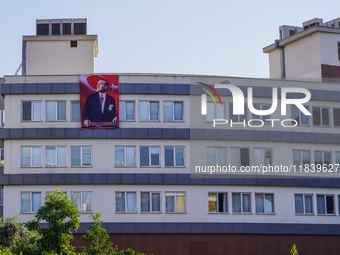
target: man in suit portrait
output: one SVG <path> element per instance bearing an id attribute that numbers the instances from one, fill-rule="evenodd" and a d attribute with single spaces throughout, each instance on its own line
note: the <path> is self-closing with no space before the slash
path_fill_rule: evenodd
<path id="1" fill-rule="evenodd" d="M 106 93 L 106 91 L 109 87 L 109 82 L 104 79 L 100 79 L 97 84 L 97 93 L 89 95 L 83 108 L 82 115 L 85 127 L 89 127 L 92 122 L 111 122 L 116 123 L 117 119 L 116 107 L 116 103 L 114 98 Z"/>

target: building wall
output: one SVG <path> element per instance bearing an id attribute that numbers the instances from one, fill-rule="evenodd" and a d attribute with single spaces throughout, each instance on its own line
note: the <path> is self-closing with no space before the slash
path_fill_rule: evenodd
<path id="1" fill-rule="evenodd" d="M 286 79 L 318 81 L 321 81 L 321 50 L 320 33 L 316 33 L 292 43 L 285 46 L 286 75 Z"/>
<path id="2" fill-rule="evenodd" d="M 278 49 L 270 52 L 269 53 L 269 75 L 270 79 L 281 79 L 281 65 L 280 50 Z"/>
<path id="3" fill-rule="evenodd" d="M 48 41 L 29 40 L 25 41 L 26 47 L 26 75 L 38 75 L 69 74 L 94 73 L 95 41 L 78 40 L 78 47 L 70 47 L 70 40 L 61 41 Z M 73 40 L 77 40 L 76 36 Z"/>
<path id="4" fill-rule="evenodd" d="M 338 55 L 338 43 L 340 40 L 340 35 L 338 34 L 324 33 L 320 33 L 320 41 L 321 49 L 320 47 L 321 52 L 320 53 L 321 57 L 320 62 L 322 64 L 333 66 L 340 66 L 340 61 Z"/>

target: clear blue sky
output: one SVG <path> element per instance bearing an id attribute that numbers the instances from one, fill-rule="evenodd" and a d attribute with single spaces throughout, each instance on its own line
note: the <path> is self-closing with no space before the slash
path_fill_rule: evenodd
<path id="1" fill-rule="evenodd" d="M 340 16 L 340 0 L 327 1 L 313 0 L 262 1 L 246 0 L 241 1 L 225 0 L 94 0 L 44 0 L 16 1 L 2 0 L 1 4 L 0 25 L 0 77 L 14 74 L 21 61 L 22 35 L 35 35 L 35 19 L 64 18 L 88 18 L 88 34 L 97 34 L 99 38 L 99 54 L 96 60 L 96 73 L 113 73 L 122 72 L 200 74 L 268 78 L 268 55 L 261 52 L 262 48 L 274 42 L 278 37 L 278 27 L 283 24 L 301 26 L 302 22 L 316 17 L 323 18 L 325 22 Z"/>

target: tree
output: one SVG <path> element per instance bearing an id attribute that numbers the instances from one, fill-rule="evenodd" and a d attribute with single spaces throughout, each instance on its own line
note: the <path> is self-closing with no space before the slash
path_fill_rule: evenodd
<path id="1" fill-rule="evenodd" d="M 20 223 L 17 217 L 9 217 L 5 218 L 1 217 L 0 220 L 0 247 L 5 247 L 12 251 L 19 253 L 21 251 L 25 251 L 29 252 L 36 249 L 36 244 L 35 246 L 36 241 L 39 237 L 38 233 L 28 230 L 24 224 Z M 4 252 L 6 250 L 5 248 L 0 252 Z"/>
<path id="2" fill-rule="evenodd" d="M 113 248 L 113 244 L 112 242 L 108 242 L 109 236 L 106 230 L 102 227 L 101 214 L 97 212 L 92 215 L 91 216 L 93 220 L 90 228 L 87 232 L 83 237 L 85 241 L 90 242 L 90 246 L 88 247 L 81 247 L 81 249 L 85 254 L 92 255 L 98 255 L 103 254 L 108 255 L 115 254 L 115 249 Z"/>
<path id="3" fill-rule="evenodd" d="M 292 249 L 291 247 L 290 254 L 293 255 L 298 255 L 298 252 L 295 244 L 293 244 Z"/>
<path id="4" fill-rule="evenodd" d="M 56 189 L 55 192 L 48 194 L 45 199 L 45 203 L 38 211 L 35 217 L 36 219 L 28 223 L 28 228 L 31 230 L 37 230 L 42 238 L 38 240 L 38 246 L 42 254 L 56 254 L 60 255 L 73 254 L 74 247 L 70 245 L 70 242 L 73 237 L 71 229 L 79 229 L 79 212 L 73 202 L 62 192 Z M 38 224 L 46 220 L 47 226 L 45 229 Z"/>

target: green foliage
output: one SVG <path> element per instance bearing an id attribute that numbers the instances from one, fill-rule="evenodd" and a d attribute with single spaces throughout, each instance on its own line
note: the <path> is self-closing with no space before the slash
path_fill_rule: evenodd
<path id="1" fill-rule="evenodd" d="M 298 255 L 298 252 L 295 244 L 293 244 L 292 249 L 291 247 L 290 254 L 293 255 Z"/>
<path id="2" fill-rule="evenodd" d="M 114 254 L 117 255 L 147 255 L 143 253 L 139 253 L 129 248 L 128 249 L 115 252 Z"/>
<path id="3" fill-rule="evenodd" d="M 28 253 L 36 249 L 36 242 L 39 238 L 38 232 L 29 231 L 25 225 L 19 222 L 18 217 L 11 217 L 5 218 L 1 217 L 0 220 L 0 247 L 6 247 L 2 249 L 0 254 L 7 254 L 6 249 L 18 254 L 25 251 Z"/>
<path id="4" fill-rule="evenodd" d="M 40 207 L 36 215 L 36 219 L 28 223 L 28 228 L 31 230 L 35 230 L 43 237 L 37 241 L 39 250 L 38 254 L 43 254 L 50 255 L 55 254 L 62 255 L 73 254 L 74 247 L 70 245 L 70 242 L 73 237 L 71 229 L 79 229 L 79 212 L 73 202 L 63 193 L 56 188 L 55 192 L 48 194 L 45 199 L 45 205 Z M 44 229 L 38 224 L 45 220 L 48 226 Z"/>
<path id="5" fill-rule="evenodd" d="M 115 251 L 113 247 L 113 243 L 112 242 L 108 242 L 109 236 L 106 230 L 102 227 L 101 214 L 97 212 L 91 215 L 91 216 L 93 220 L 90 228 L 87 232 L 83 237 L 85 241 L 90 242 L 90 246 L 88 247 L 81 247 L 81 249 L 85 254 L 92 255 L 98 255 L 105 254 L 110 255 L 115 254 Z"/>
<path id="6" fill-rule="evenodd" d="M 5 248 L 0 249 L 0 255 L 16 255 L 10 251 L 7 247 L 3 247 Z"/>

